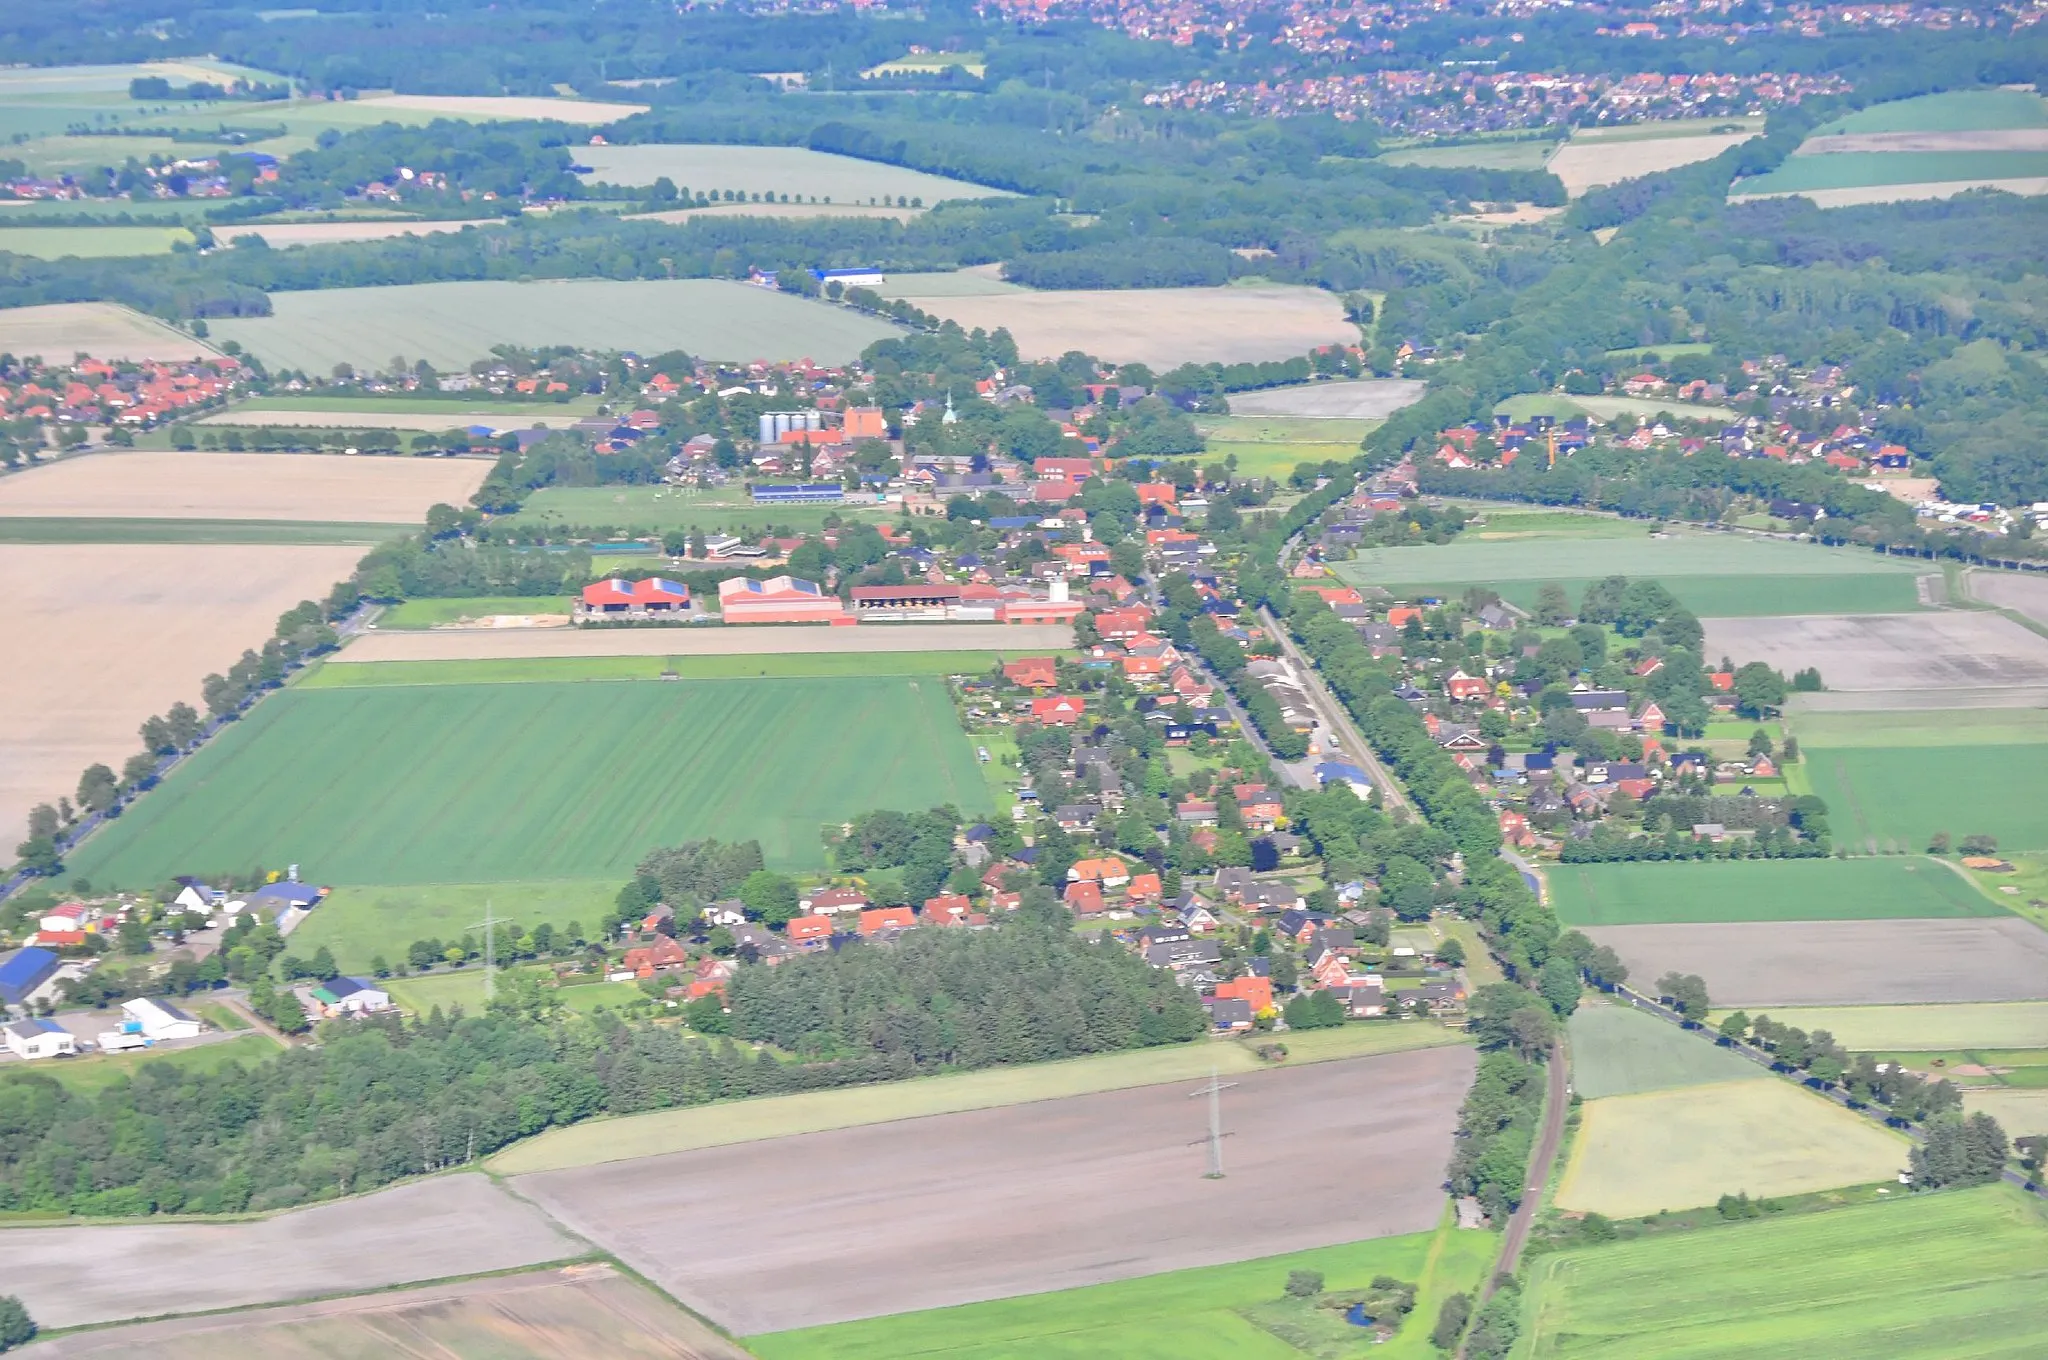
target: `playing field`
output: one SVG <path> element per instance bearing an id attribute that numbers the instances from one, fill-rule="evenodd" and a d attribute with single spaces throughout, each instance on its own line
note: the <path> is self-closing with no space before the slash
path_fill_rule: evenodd
<path id="1" fill-rule="evenodd" d="M 1626 1005 L 1593 1003 L 1583 1005 L 1568 1022 L 1573 1093 L 1587 1100 L 1712 1083 L 1770 1078 L 1764 1069 L 1700 1034 L 1688 1031 Z"/>
<path id="2" fill-rule="evenodd" d="M 582 280 L 536 282 L 474 281 L 274 293 L 272 317 L 218 319 L 211 324 L 217 341 L 237 340 L 269 365 L 324 372 L 340 363 L 382 369 L 399 350 L 410 360 L 424 359 L 442 369 L 465 369 L 499 343 L 526 346 L 566 345 L 656 353 L 678 348 L 707 358 L 788 361 L 806 356 L 822 363 L 845 363 L 873 341 L 902 333 L 894 326 L 848 310 L 725 280 Z"/>
<path id="3" fill-rule="evenodd" d="M 796 147 L 689 144 L 636 144 L 578 147 L 575 153 L 578 163 L 591 168 L 586 181 L 645 188 L 663 176 L 690 193 L 731 191 L 748 194 L 769 194 L 841 204 L 865 204 L 878 199 L 917 198 L 927 207 L 946 200 L 1012 197 L 1007 191 L 896 166 Z"/>
<path id="4" fill-rule="evenodd" d="M 70 859 L 73 869 L 102 885 L 139 886 L 236 865 L 299 863 L 307 880 L 333 884 L 388 885 L 623 878 L 649 849 L 701 837 L 760 840 L 771 864 L 798 869 L 823 865 L 819 827 L 872 808 L 985 807 L 987 790 L 942 683 L 916 680 L 758 680 L 639 682 L 289 690 L 271 698 Z"/>
<path id="5" fill-rule="evenodd" d="M 407 600 L 386 608 L 376 619 L 378 628 L 391 630 L 424 629 L 499 616 L 569 616 L 575 603 L 571 597 L 511 597 L 466 597 Z"/>
<path id="6" fill-rule="evenodd" d="M 2048 745 L 2035 741 L 2027 744 L 1881 747 L 1835 747 L 1803 743 L 1805 769 L 1815 792 L 1827 801 L 1835 838 L 1862 849 L 1891 847 L 1911 851 L 1924 850 L 1932 833 L 1948 831 L 1957 845 L 1966 834 L 1993 834 L 2001 852 L 2048 849 Z M 1872 724 L 1882 730 L 1880 717 Z"/>
<path id="7" fill-rule="evenodd" d="M 1895 1052 L 1951 1051 L 1977 1048 L 2016 1049 L 2048 1047 L 2048 1002 L 2015 1002 L 1771 1008 L 1772 1019 L 1809 1031 L 1825 1029 L 1852 1051 Z"/>
<path id="8" fill-rule="evenodd" d="M 464 504 L 491 467 L 484 459 L 419 458 L 189 452 L 110 452 L 66 459 L 0 480 L 0 517 L 141 517 L 420 524 L 434 503 Z"/>
<path id="9" fill-rule="evenodd" d="M 1904 858 L 1726 861 L 1560 865 L 1549 871 L 1549 884 L 1558 920 L 1573 926 L 1606 926 L 1656 923 L 1935 918 L 2008 915 L 1962 876 L 1932 859 Z"/>
<path id="10" fill-rule="evenodd" d="M 115 303 L 85 302 L 0 309 L 0 350 L 21 356 L 39 356 L 51 362 L 66 362 L 78 351 L 109 361 L 184 360 L 215 357 L 213 347 L 160 321 Z"/>
<path id="11" fill-rule="evenodd" d="M 1957 1356 L 2013 1358 L 2036 1355 L 2048 1330 L 2048 1210 L 2015 1188 L 1997 1186 L 1892 1200 L 1541 1256 L 1529 1268 L 1520 1355 L 1598 1360 L 1883 1356 L 1888 1360 L 1952 1360 Z"/>
<path id="12" fill-rule="evenodd" d="M 1748 1079 L 1592 1100 L 1582 1106 L 1582 1122 L 1555 1195 L 1557 1207 L 1627 1218 L 1712 1204 L 1722 1195 L 1747 1191 L 1752 1197 L 1786 1195 L 1889 1179 L 1906 1166 L 1909 1144 L 1906 1138 L 1786 1081 Z"/>

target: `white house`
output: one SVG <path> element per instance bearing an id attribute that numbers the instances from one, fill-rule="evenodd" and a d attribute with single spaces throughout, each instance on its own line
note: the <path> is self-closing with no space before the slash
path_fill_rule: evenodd
<path id="1" fill-rule="evenodd" d="M 363 1015 L 391 1009 L 391 1001 L 388 993 L 361 978 L 336 977 L 309 988 L 296 989 L 299 999 L 324 1019 Z"/>
<path id="2" fill-rule="evenodd" d="M 209 917 L 225 899 L 227 894 L 206 884 L 194 882 L 185 885 L 170 904 L 179 911 Z"/>
<path id="3" fill-rule="evenodd" d="M 196 1037 L 204 1028 L 200 1021 L 167 1001 L 148 998 L 138 998 L 122 1002 L 121 1009 L 127 1025 L 139 1026 L 136 1031 L 151 1042 Z"/>
<path id="4" fill-rule="evenodd" d="M 73 1035 L 52 1020 L 31 1018 L 6 1024 L 3 1028 L 6 1045 L 19 1059 L 30 1060 L 77 1053 L 77 1042 Z"/>
<path id="5" fill-rule="evenodd" d="M 735 900 L 710 903 L 701 909 L 701 917 L 707 925 L 715 927 L 720 926 L 731 927 L 743 924 L 747 919 L 743 904 Z"/>
<path id="6" fill-rule="evenodd" d="M 83 931 L 91 915 L 90 909 L 84 903 L 68 902 L 50 909 L 39 918 L 39 930 L 49 932 L 70 932 Z"/>

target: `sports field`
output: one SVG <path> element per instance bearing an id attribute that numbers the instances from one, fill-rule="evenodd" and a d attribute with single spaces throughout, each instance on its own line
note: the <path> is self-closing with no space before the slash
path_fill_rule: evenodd
<path id="1" fill-rule="evenodd" d="M 1886 1360 L 1954 1360 L 1955 1356 L 2019 1358 L 2038 1354 L 2048 1327 L 2048 1210 L 2015 1188 L 1996 1186 L 1891 1200 L 1541 1256 L 1530 1264 L 1519 1356 L 1611 1360 L 1885 1356 Z"/>
<path id="2" fill-rule="evenodd" d="M 2048 1047 L 2048 1002 L 2009 1002 L 2005 1003 L 1975 1003 L 1769 1008 L 1772 1019 L 1806 1030 L 1826 1029 L 1852 1051 L 1901 1052 L 1948 1051 L 1979 1048 L 2020 1049 Z M 1722 1014 L 1717 1010 L 1713 1018 L 1717 1024 Z"/>
<path id="3" fill-rule="evenodd" d="M 607 486 L 603 487 L 546 487 L 534 493 L 523 505 L 515 522 L 615 527 L 633 533 L 655 534 L 675 530 L 717 530 L 758 536 L 777 526 L 798 532 L 817 532 L 829 516 L 844 520 L 877 520 L 894 515 L 893 508 L 875 502 L 816 505 L 755 505 L 744 490 L 702 491 L 666 486 Z"/>
<path id="4" fill-rule="evenodd" d="M 1714 1203 L 1721 1195 L 1747 1191 L 1752 1197 L 1788 1195 L 1891 1178 L 1907 1164 L 1909 1140 L 1786 1081 L 1746 1079 L 1592 1100 L 1582 1106 L 1582 1123 L 1554 1197 L 1558 1208 L 1630 1218 Z"/>
<path id="5" fill-rule="evenodd" d="M 876 199 L 919 198 L 928 207 L 945 200 L 1011 197 L 1008 191 L 891 165 L 797 147 L 690 144 L 627 144 L 576 148 L 577 163 L 592 168 L 585 181 L 646 188 L 662 176 L 691 193 L 730 191 L 749 194 L 769 194 L 841 204 L 865 204 Z"/>
<path id="6" fill-rule="evenodd" d="M 1763 1068 L 1699 1034 L 1686 1031 L 1627 1005 L 1586 1003 L 1570 1018 L 1569 1029 L 1573 1092 L 1585 1100 L 1727 1081 L 1771 1078 Z"/>
<path id="7" fill-rule="evenodd" d="M 872 341 L 901 334 L 896 327 L 848 310 L 726 280 L 605 280 L 583 279 L 530 282 L 474 281 L 274 293 L 272 317 L 218 319 L 211 324 L 216 341 L 237 340 L 268 365 L 323 372 L 340 363 L 381 369 L 398 349 L 409 360 L 425 359 L 440 369 L 465 369 L 499 343 L 526 346 L 566 345 L 657 353 L 678 348 L 707 358 L 789 360 L 806 357 L 828 364 L 847 363 Z"/>
<path id="8" fill-rule="evenodd" d="M 355 886 L 622 878 L 649 848 L 707 836 L 761 841 L 770 863 L 792 869 L 823 865 L 819 826 L 875 807 L 922 808 L 948 802 L 970 812 L 988 805 L 986 787 L 942 683 L 903 679 L 759 680 L 739 681 L 499 684 L 289 691 L 273 696 L 72 857 L 72 868 L 100 885 L 141 886 L 236 865 L 299 863 L 307 880 Z"/>
<path id="9" fill-rule="evenodd" d="M 1958 873 L 1931 859 L 1916 856 L 1895 858 L 1725 861 L 1560 865 L 1549 871 L 1549 883 L 1558 919 L 1569 926 L 1605 926 L 1689 922 L 1916 919 L 2008 915 Z"/>
<path id="10" fill-rule="evenodd" d="M 291 950 L 303 958 L 325 945 L 344 972 L 364 972 L 380 954 L 391 964 L 401 963 L 409 943 L 421 939 L 459 940 L 465 935 L 484 937 L 480 925 L 488 911 L 501 927 L 509 921 L 525 931 L 546 922 L 559 930 L 573 923 L 594 939 L 625 878 L 540 883 L 438 884 L 425 886 L 337 887 L 291 935 Z"/>
<path id="11" fill-rule="evenodd" d="M 1836 840 L 1863 848 L 1893 846 L 1914 852 L 1925 848 L 1932 833 L 1947 830 L 1958 844 L 1966 834 L 1995 835 L 2001 852 L 2048 849 L 2048 743 L 1949 746 L 1833 747 L 1802 740 L 1806 772 L 1816 793 L 1827 801 Z M 1873 729 L 1882 732 L 1883 718 L 1876 718 Z"/>

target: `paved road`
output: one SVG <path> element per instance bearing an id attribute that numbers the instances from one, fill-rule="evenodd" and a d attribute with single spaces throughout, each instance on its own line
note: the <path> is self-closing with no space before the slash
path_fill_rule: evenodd
<path id="1" fill-rule="evenodd" d="M 1380 762 L 1375 751 L 1353 724 L 1347 711 L 1325 684 L 1319 671 L 1296 643 L 1284 626 L 1267 610 L 1261 608 L 1260 617 L 1265 626 L 1279 642 L 1285 654 L 1302 677 L 1307 695 L 1323 730 L 1334 733 L 1343 744 L 1345 758 L 1366 770 L 1381 791 L 1384 806 L 1389 808 L 1410 806 L 1400 784 Z"/>
<path id="2" fill-rule="evenodd" d="M 1562 1037 L 1555 1041 L 1549 1056 L 1545 1115 L 1520 1202 L 1507 1227 L 1494 1279 L 1501 1274 L 1512 1275 L 1516 1270 L 1560 1144 L 1568 1108 L 1569 1055 Z M 1480 1298 L 1482 1305 L 1493 1292 L 1493 1279 L 1489 1279 Z"/>

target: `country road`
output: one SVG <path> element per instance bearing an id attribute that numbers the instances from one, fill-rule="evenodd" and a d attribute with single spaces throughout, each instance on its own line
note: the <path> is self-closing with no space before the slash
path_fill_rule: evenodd
<path id="1" fill-rule="evenodd" d="M 1381 763 L 1374 749 L 1356 729 L 1347 711 L 1325 684 L 1320 672 L 1295 642 L 1290 633 L 1268 609 L 1262 607 L 1259 612 L 1262 623 L 1280 644 L 1286 656 L 1302 676 L 1308 697 L 1324 729 L 1335 733 L 1343 743 L 1345 756 L 1365 769 L 1381 792 L 1384 807 L 1410 808 L 1406 793 Z"/>
<path id="2" fill-rule="evenodd" d="M 1475 1313 L 1494 1295 L 1498 1278 L 1516 1271 L 1560 1144 L 1568 1108 L 1569 1090 L 1568 1085 L 1569 1059 L 1566 1043 L 1561 1035 L 1553 1044 L 1548 1059 L 1547 1089 L 1544 1118 L 1519 1203 L 1504 1233 L 1501 1250 L 1493 1272 L 1484 1283 L 1474 1306 Z"/>

